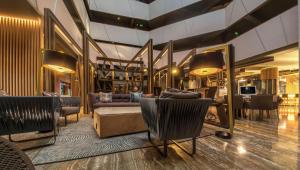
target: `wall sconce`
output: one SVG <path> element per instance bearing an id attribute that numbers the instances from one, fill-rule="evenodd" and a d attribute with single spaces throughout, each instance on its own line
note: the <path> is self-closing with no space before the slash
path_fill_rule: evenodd
<path id="1" fill-rule="evenodd" d="M 43 59 L 43 67 L 56 71 L 64 73 L 68 73 L 72 74 L 75 73 L 76 69 L 76 67 L 77 59 L 72 56 L 69 55 L 62 52 L 60 52 L 52 50 L 44 50 L 42 51 Z"/>
<path id="2" fill-rule="evenodd" d="M 192 57 L 190 63 L 190 74 L 200 76 L 204 76 L 212 74 L 215 74 L 221 71 L 222 71 L 224 65 L 225 65 L 222 52 L 205 52 L 207 53 L 198 54 Z"/>

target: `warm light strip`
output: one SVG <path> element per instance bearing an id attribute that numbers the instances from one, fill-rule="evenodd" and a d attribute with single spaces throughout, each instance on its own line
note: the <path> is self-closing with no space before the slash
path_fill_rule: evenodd
<path id="1" fill-rule="evenodd" d="M 142 56 L 143 56 L 146 51 L 148 51 L 148 48 L 144 49 L 144 51 L 139 55 Z"/>
<path id="2" fill-rule="evenodd" d="M 160 58 L 152 65 L 155 65 L 159 62 L 161 58 Z"/>
<path id="3" fill-rule="evenodd" d="M 168 51 L 167 49 L 162 55 L 161 57 L 163 57 Z"/>
<path id="4" fill-rule="evenodd" d="M 70 44 L 72 44 L 70 40 L 69 39 L 57 25 L 53 26 L 55 27 L 55 29 L 59 34 L 60 35 Z"/>
<path id="5" fill-rule="evenodd" d="M 98 51 L 98 50 L 93 43 L 90 42 L 89 44 L 92 46 L 95 51 L 99 53 L 102 57 L 106 57 L 102 52 Z"/>
<path id="6" fill-rule="evenodd" d="M 180 65 L 180 67 L 184 65 L 189 62 L 193 55 L 190 55 L 186 60 L 185 62 Z"/>
<path id="7" fill-rule="evenodd" d="M 68 44 L 69 42 L 69 44 L 78 54 L 82 55 L 82 54 L 79 49 L 76 49 L 78 48 L 74 45 L 73 44 L 71 41 L 64 33 L 57 25 L 53 26 L 55 27 L 55 29 L 59 35 L 61 35 L 63 39 L 67 41 Z"/>
<path id="8" fill-rule="evenodd" d="M 38 20 L 28 19 L 23 18 L 19 18 L 8 16 L 1 16 L 0 14 L 0 19 L 5 19 L 16 20 L 26 22 L 31 22 L 36 24 L 37 22 L 39 25 L 40 21 L 38 18 Z"/>

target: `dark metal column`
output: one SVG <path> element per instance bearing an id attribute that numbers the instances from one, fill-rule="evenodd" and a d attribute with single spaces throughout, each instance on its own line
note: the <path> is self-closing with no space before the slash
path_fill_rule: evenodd
<path id="1" fill-rule="evenodd" d="M 148 81 L 147 79 L 148 86 L 147 84 L 148 89 L 148 93 L 151 94 L 153 93 L 153 89 L 154 85 L 153 84 L 154 80 L 153 73 L 153 40 L 151 39 L 149 40 L 148 49 Z"/>

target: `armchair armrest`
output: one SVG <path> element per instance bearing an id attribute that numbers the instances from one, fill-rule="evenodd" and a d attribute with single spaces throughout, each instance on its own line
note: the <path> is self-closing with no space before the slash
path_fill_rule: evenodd
<path id="1" fill-rule="evenodd" d="M 60 97 L 61 106 L 63 107 L 67 106 L 80 107 L 81 100 L 80 97 Z"/>
<path id="2" fill-rule="evenodd" d="M 140 101 L 141 109 L 143 117 L 144 120 L 146 124 L 151 131 L 157 132 L 157 107 L 156 100 L 158 99 L 152 98 L 142 98 Z"/>

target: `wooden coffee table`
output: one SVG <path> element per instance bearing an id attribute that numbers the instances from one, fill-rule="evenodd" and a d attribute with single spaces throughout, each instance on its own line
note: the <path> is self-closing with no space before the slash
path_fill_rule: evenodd
<path id="1" fill-rule="evenodd" d="M 94 113 L 94 127 L 97 133 L 100 138 L 113 136 L 144 131 L 146 131 L 146 127 L 141 113 L 141 108 L 140 106 L 137 106 L 133 107 L 104 107 L 96 109 Z"/>

